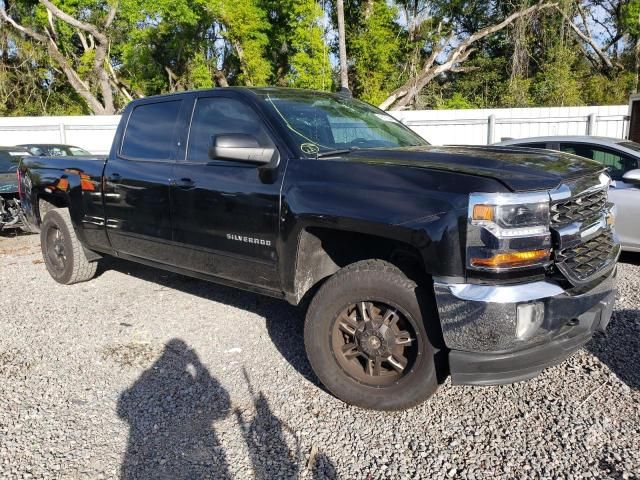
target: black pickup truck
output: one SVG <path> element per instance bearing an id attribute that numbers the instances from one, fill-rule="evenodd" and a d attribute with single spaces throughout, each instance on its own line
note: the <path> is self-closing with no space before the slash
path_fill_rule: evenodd
<path id="1" fill-rule="evenodd" d="M 306 305 L 305 345 L 312 368 L 329 391 L 349 403 L 372 409 L 404 409 L 426 400 L 448 374 L 454 383 L 482 385 L 506 383 L 531 378 L 584 345 L 596 330 L 605 330 L 612 313 L 619 248 L 613 230 L 614 213 L 607 199 L 608 176 L 599 164 L 573 155 L 534 149 L 495 147 L 433 147 L 387 113 L 341 95 L 276 88 L 223 88 L 139 99 L 125 108 L 108 159 L 73 157 L 26 157 L 19 166 L 22 206 L 32 228 L 40 229 L 43 256 L 50 275 L 61 284 L 90 280 L 102 255 L 110 255 Z"/>

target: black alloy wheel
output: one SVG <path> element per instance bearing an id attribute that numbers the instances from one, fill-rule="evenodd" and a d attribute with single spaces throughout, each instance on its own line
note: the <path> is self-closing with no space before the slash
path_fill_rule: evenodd
<path id="1" fill-rule="evenodd" d="M 337 361 L 345 372 L 360 383 L 372 386 L 390 385 L 397 382 L 412 370 L 420 353 L 420 337 L 408 316 L 395 307 L 380 301 L 362 301 L 345 308 L 335 320 L 332 335 L 332 349 Z"/>

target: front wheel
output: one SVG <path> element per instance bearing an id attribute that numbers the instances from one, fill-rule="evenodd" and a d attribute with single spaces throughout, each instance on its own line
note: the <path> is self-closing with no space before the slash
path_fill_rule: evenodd
<path id="1" fill-rule="evenodd" d="M 41 228 L 41 247 L 44 261 L 49 274 L 59 283 L 68 285 L 88 280 L 94 277 L 97 267 L 97 262 L 88 261 L 83 248 L 75 234 L 68 209 L 64 208 L 56 208 L 48 211 L 44 217 Z"/>
<path id="2" fill-rule="evenodd" d="M 416 284 L 410 280 L 395 266 L 380 260 L 369 260 L 355 263 L 341 270 L 325 283 L 312 301 L 308 311 L 305 326 L 305 345 L 310 363 L 316 374 L 329 391 L 345 402 L 365 408 L 379 410 L 401 410 L 417 405 L 433 395 L 438 387 L 433 347 L 428 339 L 424 322 L 436 319 L 424 319 L 416 291 Z"/>

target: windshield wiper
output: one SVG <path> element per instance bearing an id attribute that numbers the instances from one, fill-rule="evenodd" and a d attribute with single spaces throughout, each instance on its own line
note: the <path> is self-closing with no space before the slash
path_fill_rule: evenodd
<path id="1" fill-rule="evenodd" d="M 359 149 L 359 147 L 352 147 L 348 149 L 338 149 L 319 152 L 316 154 L 316 158 L 320 158 L 338 155 L 351 153 L 354 151 Z"/>

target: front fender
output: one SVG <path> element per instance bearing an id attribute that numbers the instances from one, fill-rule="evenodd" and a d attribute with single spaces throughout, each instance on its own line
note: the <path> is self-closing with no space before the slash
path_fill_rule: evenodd
<path id="1" fill-rule="evenodd" d="M 463 250 L 468 202 L 468 192 L 473 191 L 502 191 L 505 187 L 494 180 L 457 173 L 389 165 L 371 165 L 359 162 L 297 159 L 291 161 L 283 187 L 281 213 L 281 233 L 278 248 L 281 261 L 281 278 L 285 291 L 294 291 L 300 244 L 304 232 L 314 228 L 331 229 L 342 232 L 354 232 L 386 239 L 408 245 L 417 250 L 422 258 L 427 273 L 434 276 L 449 277 L 464 276 Z M 351 244 L 344 248 L 358 248 Z"/>

